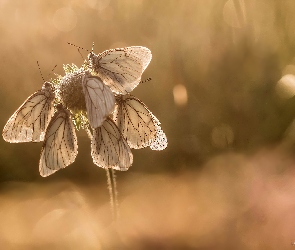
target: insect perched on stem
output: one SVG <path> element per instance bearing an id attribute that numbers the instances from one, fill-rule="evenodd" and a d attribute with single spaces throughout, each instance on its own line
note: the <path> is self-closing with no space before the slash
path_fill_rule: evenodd
<path id="1" fill-rule="evenodd" d="M 53 104 L 55 96 L 53 87 L 51 83 L 45 82 L 40 90 L 36 91 L 35 93 L 28 97 L 25 101 L 14 113 L 7 122 L 3 130 L 2 135 L 5 141 L 13 143 L 28 142 L 38 142 L 43 141 L 46 129 L 48 125 L 50 120 L 54 113 L 54 108 Z"/>
<path id="2" fill-rule="evenodd" d="M 90 124 L 92 128 L 97 128 L 101 126 L 106 117 L 110 115 L 114 109 L 115 105 L 115 99 L 114 95 L 111 90 L 108 86 L 104 84 L 100 78 L 96 76 L 92 76 L 87 70 L 82 78 L 82 82 L 83 90 L 85 98 L 87 113 L 88 119 Z"/>
<path id="3" fill-rule="evenodd" d="M 133 96 L 128 94 L 123 96 L 119 94 L 116 98 L 116 102 L 117 104 L 113 116 L 115 122 L 119 128 L 123 136 L 126 140 L 130 148 L 138 149 L 146 147 L 150 146 L 149 147 L 154 150 L 164 150 L 167 146 L 167 140 L 166 136 L 162 130 L 160 126 L 160 122 L 152 113 L 144 103 L 137 98 Z"/>
<path id="4" fill-rule="evenodd" d="M 89 52 L 88 57 L 89 69 L 91 69 L 92 73 L 98 75 L 106 85 L 108 85 L 115 94 L 126 94 L 131 92 L 141 81 L 142 74 L 149 64 L 152 58 L 151 52 L 148 48 L 141 46 L 132 46 L 128 47 L 120 48 L 106 50 L 98 54 L 93 53 L 93 47 L 91 51 L 86 50 Z M 83 48 L 70 43 L 67 43 L 78 48 L 78 51 Z"/>
<path id="5" fill-rule="evenodd" d="M 111 168 L 116 170 L 125 171 L 132 165 L 133 161 L 133 156 L 129 146 L 116 125 L 110 118 L 107 118 L 102 125 L 94 130 L 93 135 L 91 142 L 91 153 L 94 163 L 99 166 L 103 168 Z"/>
<path id="6" fill-rule="evenodd" d="M 92 52 L 89 53 L 88 58 L 90 63 L 90 67 L 94 72 L 100 76 L 103 81 L 111 88 L 114 93 L 119 94 L 126 94 L 130 92 L 138 85 L 141 80 L 142 74 L 152 59 L 152 55 L 149 49 L 139 46 L 133 46 L 129 47 L 121 48 L 107 50 L 97 55 Z"/>
<path id="7" fill-rule="evenodd" d="M 39 169 L 41 176 L 45 177 L 52 174 L 60 169 L 64 168 L 73 163 L 78 153 L 78 149 L 77 138 L 75 133 L 75 129 L 71 119 L 71 115 L 69 111 L 64 108 L 62 104 L 58 104 L 56 107 L 57 110 L 51 120 L 46 130 L 44 142 L 42 147 L 39 165 Z"/>

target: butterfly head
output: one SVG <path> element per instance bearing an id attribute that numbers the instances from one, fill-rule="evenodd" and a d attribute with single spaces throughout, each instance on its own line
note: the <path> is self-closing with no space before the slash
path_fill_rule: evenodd
<path id="1" fill-rule="evenodd" d="M 48 89 L 48 88 L 52 88 L 52 84 L 50 82 L 46 81 L 45 83 L 44 81 L 43 88 Z"/>
<path id="2" fill-rule="evenodd" d="M 60 103 L 56 105 L 57 112 L 58 111 L 60 111 L 64 109 L 62 104 Z"/>
<path id="3" fill-rule="evenodd" d="M 99 62 L 98 61 L 98 56 L 94 53 L 91 51 L 88 55 L 89 67 L 95 71 L 96 64 L 97 66 Z"/>
<path id="4" fill-rule="evenodd" d="M 55 94 L 54 93 L 54 87 L 50 82 L 46 81 L 46 83 L 45 81 L 42 87 L 42 89 L 45 93 L 47 97 L 49 97 L 54 98 Z"/>

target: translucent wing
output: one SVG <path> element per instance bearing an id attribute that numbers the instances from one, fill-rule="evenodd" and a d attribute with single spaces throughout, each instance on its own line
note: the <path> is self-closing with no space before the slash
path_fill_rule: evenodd
<path id="1" fill-rule="evenodd" d="M 156 137 L 154 141 L 150 144 L 150 148 L 153 150 L 162 150 L 166 148 L 168 144 L 167 138 L 165 134 L 159 125 L 156 125 Z"/>
<path id="2" fill-rule="evenodd" d="M 103 83 L 99 77 L 93 76 L 89 74 L 85 74 L 82 81 L 84 96 L 85 94 L 85 99 L 88 118 L 91 127 L 96 128 L 102 125 L 103 122 L 106 118 L 114 109 L 115 103 L 115 99 L 114 95 L 108 86 Z"/>
<path id="3" fill-rule="evenodd" d="M 122 136 L 119 130 L 113 121 L 108 117 L 104 122 L 102 126 L 95 129 L 94 130 L 93 136 L 91 144 L 91 153 L 94 163 L 100 167 L 105 168 L 112 168 L 116 170 L 120 170 L 123 171 L 127 170 L 132 165 L 133 161 L 133 156 L 131 151 L 128 145 Z"/>
<path id="4" fill-rule="evenodd" d="M 5 141 L 13 143 L 26 142 L 36 142 L 43 141 L 46 128 L 50 120 L 54 113 L 54 108 L 53 104 L 54 98 L 54 90 L 49 82 L 45 82 L 42 87 L 42 89 L 36 92 L 29 97 L 15 112 L 10 118 L 6 124 L 3 130 L 2 134 Z"/>
<path id="5" fill-rule="evenodd" d="M 45 177 L 52 174 L 60 169 L 64 168 L 74 162 L 78 151 L 77 139 L 72 121 L 70 118 L 70 114 L 68 110 L 64 109 L 60 103 L 57 107 L 57 111 L 51 120 L 49 124 L 45 134 L 45 138 L 41 152 L 40 160 L 39 165 L 39 169 L 41 176 Z"/>
<path id="6" fill-rule="evenodd" d="M 107 50 L 97 55 L 91 52 L 88 56 L 92 70 L 100 76 L 104 83 L 105 83 L 117 94 L 126 94 L 132 91 L 139 83 L 141 79 L 142 74 L 150 62 L 152 57 L 151 51 L 147 48 L 139 46 L 134 46 L 130 47 L 120 48 L 115 49 Z"/>
<path id="7" fill-rule="evenodd" d="M 114 112 L 114 120 L 127 142 L 130 147 L 136 149 L 143 148 L 149 146 L 154 150 L 161 150 L 167 147 L 167 139 L 165 134 L 161 129 L 159 120 L 154 116 L 144 103 L 135 97 L 130 95 L 126 95 L 124 96 L 117 96 L 117 105 Z"/>

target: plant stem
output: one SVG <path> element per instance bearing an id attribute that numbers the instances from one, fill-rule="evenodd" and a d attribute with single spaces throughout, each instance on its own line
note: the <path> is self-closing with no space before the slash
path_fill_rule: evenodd
<path id="1" fill-rule="evenodd" d="M 115 171 L 112 169 L 106 168 L 107 184 L 108 189 L 110 198 L 110 203 L 112 215 L 114 222 L 118 217 L 118 195 L 117 191 L 116 178 Z M 90 129 L 89 128 L 85 128 L 87 134 L 91 141 L 93 138 L 93 136 Z"/>
<path id="2" fill-rule="evenodd" d="M 111 173 L 113 188 L 114 205 L 115 215 L 115 220 L 118 219 L 119 215 L 119 211 L 118 196 L 117 186 L 115 170 L 112 168 L 111 167 L 110 173 Z"/>
<path id="3" fill-rule="evenodd" d="M 234 5 L 237 15 L 237 16 L 239 20 L 240 27 L 244 27 L 245 23 L 243 12 L 240 0 L 234 0 L 233 3 L 234 1 Z"/>
<path id="4" fill-rule="evenodd" d="M 117 211 L 116 210 L 116 206 L 114 204 L 114 194 L 113 185 L 110 173 L 110 171 L 107 167 L 106 171 L 107 179 L 107 185 L 109 193 L 110 199 L 110 203 L 112 215 L 114 221 L 116 221 L 116 215 Z"/>

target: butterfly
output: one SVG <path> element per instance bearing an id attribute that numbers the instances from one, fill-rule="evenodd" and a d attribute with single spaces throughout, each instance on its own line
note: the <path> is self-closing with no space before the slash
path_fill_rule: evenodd
<path id="1" fill-rule="evenodd" d="M 40 159 L 39 163 L 39 167 L 40 175 L 44 177 L 48 176 L 52 174 L 60 169 L 64 168 L 73 163 L 78 153 L 78 148 L 77 139 L 74 126 L 72 121 L 70 112 L 64 108 L 62 104 L 58 104 L 56 107 L 57 111 L 52 118 L 46 130 L 44 142 L 42 147 Z"/>
<path id="2" fill-rule="evenodd" d="M 54 107 L 53 103 L 55 98 L 54 89 L 51 83 L 45 82 L 40 90 L 31 95 L 15 112 L 10 118 L 7 122 L 3 130 L 2 135 L 5 141 L 13 143 L 26 142 L 36 142 L 43 141 L 45 132 L 50 120 L 54 113 Z"/>
<path id="3" fill-rule="evenodd" d="M 148 48 L 139 46 L 130 46 L 132 47 L 119 48 L 107 50 L 97 55 L 92 52 L 88 54 L 89 65 L 93 72 L 95 72 L 101 78 L 103 82 L 109 86 L 114 93 L 119 94 L 126 94 L 132 91 L 140 82 L 142 74 L 149 64 L 152 58 L 151 52 Z"/>
<path id="4" fill-rule="evenodd" d="M 128 94 L 129 95 L 120 95 L 116 96 L 116 100 L 117 104 L 113 114 L 113 118 L 120 131 L 130 147 L 131 148 L 138 149 L 143 148 L 149 146 L 153 150 L 164 150 L 167 146 L 167 138 L 165 134 L 161 129 L 159 120 L 155 117 L 145 104 L 137 98 L 133 96 Z"/>
<path id="5" fill-rule="evenodd" d="M 91 153 L 94 163 L 100 167 L 105 168 L 112 168 L 116 170 L 126 171 L 132 165 L 133 161 L 133 156 L 131 150 L 115 123 L 109 118 L 107 118 L 100 127 L 94 129 L 91 144 Z"/>
<path id="6" fill-rule="evenodd" d="M 88 119 L 90 124 L 92 128 L 96 128 L 102 125 L 103 122 L 109 114 L 113 112 L 115 105 L 115 99 L 114 95 L 111 90 L 108 86 L 104 84 L 100 78 L 96 76 L 92 76 L 87 70 L 82 78 L 82 82 L 83 90 L 85 98 L 87 113 Z"/>

